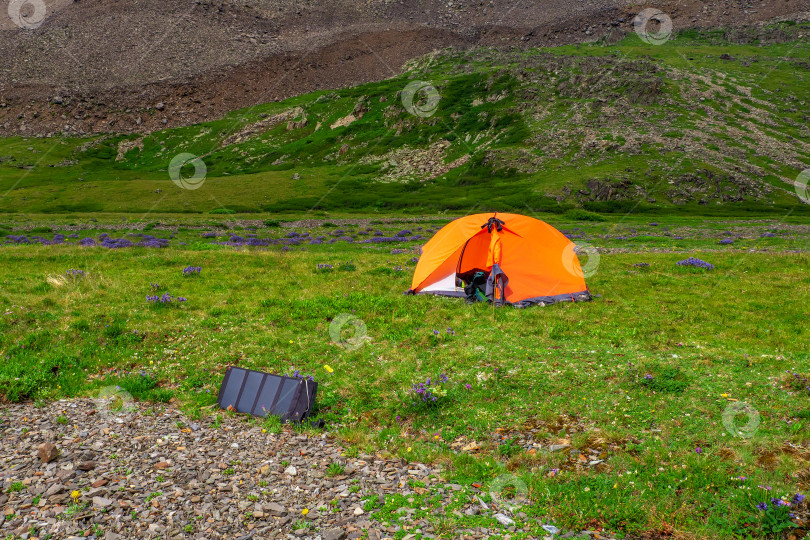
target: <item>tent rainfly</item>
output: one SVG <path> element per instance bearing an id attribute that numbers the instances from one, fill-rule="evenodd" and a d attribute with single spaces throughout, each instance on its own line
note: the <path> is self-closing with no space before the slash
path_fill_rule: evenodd
<path id="1" fill-rule="evenodd" d="M 586 301 L 591 299 L 575 249 L 575 244 L 555 228 L 540 220 L 522 215 L 505 213 L 487 213 L 467 216 L 453 221 L 437 232 L 433 238 L 424 245 L 408 293 L 463 297 L 471 301 L 479 300 L 522 307 L 550 304 L 565 301 Z"/>

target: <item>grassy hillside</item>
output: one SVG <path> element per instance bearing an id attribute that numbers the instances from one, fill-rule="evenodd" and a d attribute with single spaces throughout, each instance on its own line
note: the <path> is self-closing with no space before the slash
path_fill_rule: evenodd
<path id="1" fill-rule="evenodd" d="M 429 210 L 509 209 L 560 212 L 576 207 L 605 212 L 680 210 L 692 213 L 805 212 L 792 183 L 810 164 L 807 104 L 810 99 L 810 47 L 805 40 L 810 24 L 784 24 L 753 32 L 685 32 L 661 46 L 646 45 L 634 34 L 614 46 L 603 43 L 509 52 L 484 49 L 462 52 L 447 51 L 417 60 L 395 78 L 340 91 L 315 93 L 236 112 L 214 122 L 140 135 L 111 135 L 86 139 L 70 137 L 0 139 L 0 212 L 208 212 L 222 208 L 242 212 L 303 212 L 313 210 L 423 212 Z M 207 179 L 198 190 L 179 189 L 166 173 L 172 159 L 184 151 L 201 157 L 207 166 Z M 435 111 L 420 115 L 407 111 L 401 93 L 413 81 L 429 81 L 440 97 Z M 423 95 L 417 94 L 416 107 L 430 107 Z"/>

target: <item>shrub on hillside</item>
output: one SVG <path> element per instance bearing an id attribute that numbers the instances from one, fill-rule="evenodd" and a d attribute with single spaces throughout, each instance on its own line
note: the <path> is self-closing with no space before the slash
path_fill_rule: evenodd
<path id="1" fill-rule="evenodd" d="M 574 209 L 567 211 L 564 215 L 566 218 L 581 221 L 586 221 L 601 222 L 608 221 L 605 217 L 590 211 L 582 209 Z"/>

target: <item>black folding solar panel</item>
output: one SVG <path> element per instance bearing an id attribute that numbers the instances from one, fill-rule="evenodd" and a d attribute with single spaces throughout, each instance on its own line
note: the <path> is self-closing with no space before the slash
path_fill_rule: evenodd
<path id="1" fill-rule="evenodd" d="M 305 379 L 274 375 L 257 371 L 231 366 L 227 370 L 218 395 L 218 404 L 221 408 L 263 417 L 271 414 L 280 417 L 283 422 L 300 422 L 308 416 L 314 405 L 318 383 Z"/>

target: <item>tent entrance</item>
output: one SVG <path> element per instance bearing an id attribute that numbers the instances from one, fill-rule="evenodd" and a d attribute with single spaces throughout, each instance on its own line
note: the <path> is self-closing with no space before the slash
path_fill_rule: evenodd
<path id="1" fill-rule="evenodd" d="M 455 270 L 443 277 L 431 284 L 423 288 L 420 292 L 427 293 L 431 293 L 449 296 L 456 296 L 461 297 L 465 296 L 464 287 L 459 285 Z"/>
<path id="2" fill-rule="evenodd" d="M 466 241 L 461 250 L 456 267 L 456 276 L 465 288 L 465 292 L 469 301 L 487 301 L 499 304 L 505 303 L 505 289 L 509 279 L 501 268 L 503 253 L 502 234 L 521 236 L 491 221 L 483 226 L 481 230 Z"/>

